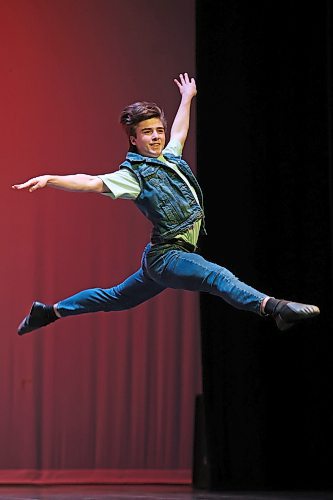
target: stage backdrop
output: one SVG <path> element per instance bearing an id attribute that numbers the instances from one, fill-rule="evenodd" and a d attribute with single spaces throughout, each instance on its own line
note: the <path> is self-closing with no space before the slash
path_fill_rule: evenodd
<path id="1" fill-rule="evenodd" d="M 191 476 L 194 406 L 196 394 L 201 391 L 200 347 L 198 297 L 195 293 L 168 290 L 149 302 L 127 312 L 92 314 L 63 320 L 21 338 L 16 333 L 18 324 L 28 312 L 34 299 L 52 303 L 85 288 L 117 284 L 138 268 L 142 251 L 150 237 L 150 226 L 131 201 L 114 201 L 101 195 L 72 193 L 49 189 L 32 193 L 11 191 L 11 185 L 43 173 L 82 173 L 98 174 L 117 170 L 127 151 L 127 140 L 118 122 L 120 112 L 124 106 L 137 100 L 154 100 L 165 108 L 170 126 L 179 102 L 179 92 L 173 80 L 181 72 L 195 73 L 195 16 L 193 0 L 158 2 L 141 1 L 73 0 L 0 0 L 0 23 L 1 112 L 0 116 L 1 200 L 1 259 L 0 462 L 0 482 L 162 482 L 190 482 Z M 195 102 L 191 119 L 191 132 L 183 155 L 195 168 Z"/>

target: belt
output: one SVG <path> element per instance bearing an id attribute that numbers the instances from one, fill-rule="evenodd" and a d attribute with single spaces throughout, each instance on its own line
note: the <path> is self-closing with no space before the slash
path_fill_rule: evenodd
<path id="1" fill-rule="evenodd" d="M 166 244 L 175 244 L 180 247 L 190 252 L 195 252 L 196 248 L 196 246 L 186 241 L 179 238 L 173 238 L 163 242 Z"/>

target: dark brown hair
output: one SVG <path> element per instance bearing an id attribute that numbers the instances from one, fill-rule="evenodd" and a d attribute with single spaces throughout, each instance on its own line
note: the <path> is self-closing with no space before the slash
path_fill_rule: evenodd
<path id="1" fill-rule="evenodd" d="M 122 125 L 124 130 L 128 137 L 132 136 L 136 137 L 136 126 L 141 122 L 153 118 L 159 118 L 161 121 L 166 131 L 167 124 L 163 109 L 153 102 L 139 101 L 125 107 L 120 115 L 120 122 Z M 129 151 L 136 151 L 136 147 L 132 145 L 129 138 Z"/>

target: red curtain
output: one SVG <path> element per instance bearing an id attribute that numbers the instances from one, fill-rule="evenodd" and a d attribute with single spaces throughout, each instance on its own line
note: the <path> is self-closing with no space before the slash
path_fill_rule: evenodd
<path id="1" fill-rule="evenodd" d="M 201 374 L 198 294 L 169 290 L 131 311 L 92 314 L 66 319 L 23 337 L 16 335 L 17 325 L 27 313 L 33 300 L 52 303 L 82 289 L 95 286 L 108 287 L 117 283 L 138 268 L 142 251 L 149 239 L 150 226 L 131 201 L 113 201 L 101 195 L 70 193 L 49 189 L 34 193 L 14 192 L 10 186 L 42 173 L 103 173 L 116 170 L 127 150 L 127 140 L 118 123 L 119 113 L 125 105 L 136 100 L 154 100 L 164 107 L 170 125 L 179 102 L 179 93 L 172 80 L 181 72 L 195 73 L 194 1 L 170 2 L 85 0 L 15 0 L 0 3 L 1 131 L 1 286 L 0 439 L 0 482 L 190 482 L 191 476 L 195 395 L 201 391 Z M 195 107 L 194 103 L 190 135 L 183 155 L 195 167 Z"/>

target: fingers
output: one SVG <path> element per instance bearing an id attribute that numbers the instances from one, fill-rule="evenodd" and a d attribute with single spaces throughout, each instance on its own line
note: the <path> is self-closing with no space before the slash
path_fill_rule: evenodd
<path id="1" fill-rule="evenodd" d="M 186 92 L 191 92 L 194 96 L 196 93 L 196 83 L 194 78 L 193 77 L 190 79 L 187 72 L 183 74 L 179 74 L 179 79 L 174 79 L 174 83 L 176 83 L 181 94 L 185 93 Z"/>
<path id="2" fill-rule="evenodd" d="M 183 73 L 185 74 L 179 74 L 179 81 L 176 79 L 174 79 L 174 82 L 177 83 L 178 86 L 182 86 L 183 85 L 191 83 L 189 78 L 188 73 Z M 193 78 L 190 80 L 194 82 L 194 78 Z"/>
<path id="3" fill-rule="evenodd" d="M 21 184 L 17 184 L 12 186 L 13 189 L 18 190 L 24 189 L 28 187 L 30 183 L 29 181 L 26 182 Z"/>
<path id="4" fill-rule="evenodd" d="M 29 188 L 29 192 L 32 192 L 40 188 L 41 187 L 43 187 L 38 183 L 40 182 L 37 182 Z"/>
<path id="5" fill-rule="evenodd" d="M 183 85 L 187 83 L 189 83 L 189 81 L 188 74 L 186 73 L 182 74 L 179 75 L 180 80 Z"/>
<path id="6" fill-rule="evenodd" d="M 176 85 L 177 85 L 179 89 L 181 89 L 181 85 L 176 78 L 175 80 L 174 78 L 174 83 L 176 83 Z"/>
<path id="7" fill-rule="evenodd" d="M 31 192 L 39 188 L 37 179 L 31 179 L 23 183 L 19 184 L 12 185 L 12 189 L 16 190 L 20 190 L 24 189 L 29 188 L 30 193 Z"/>

